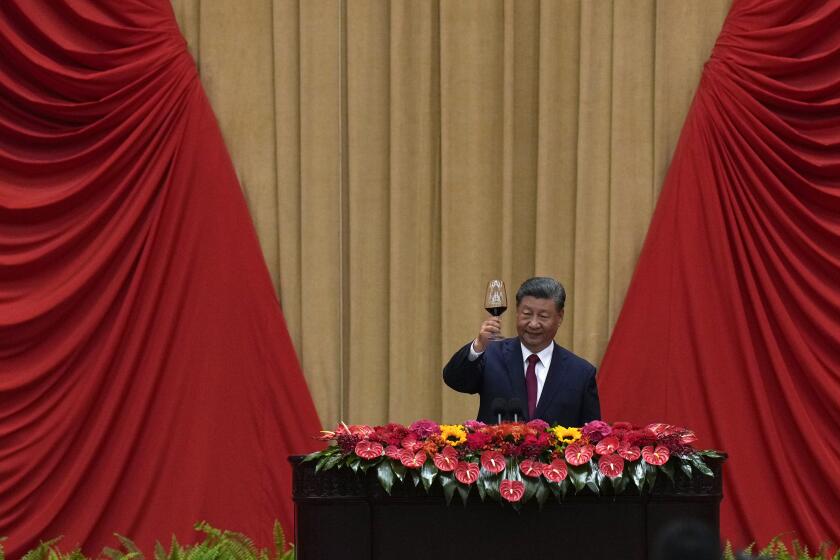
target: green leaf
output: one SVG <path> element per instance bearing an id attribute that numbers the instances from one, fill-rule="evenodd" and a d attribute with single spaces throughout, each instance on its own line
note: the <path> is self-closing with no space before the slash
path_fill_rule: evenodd
<path id="1" fill-rule="evenodd" d="M 646 463 L 645 468 L 646 472 L 645 477 L 648 487 L 651 491 L 654 486 L 659 470 L 654 466 L 647 464 Z"/>
<path id="2" fill-rule="evenodd" d="M 586 480 L 586 485 L 595 495 L 599 495 L 601 487 L 604 486 L 604 476 L 597 467 L 594 461 L 589 461 L 589 468 L 590 470 Z"/>
<path id="3" fill-rule="evenodd" d="M 674 481 L 674 462 L 670 460 L 663 464 L 664 465 L 659 466 L 659 470 L 666 474 L 666 475 L 670 480 L 673 485 Z"/>
<path id="4" fill-rule="evenodd" d="M 690 463 L 685 461 L 681 461 L 680 466 L 681 470 L 685 473 L 688 478 L 691 479 L 692 477 L 692 470 L 691 465 Z"/>
<path id="5" fill-rule="evenodd" d="M 435 466 L 433 462 L 428 461 L 421 466 L 420 475 L 424 489 L 428 492 L 432 485 L 434 480 L 438 473 L 438 470 Z"/>
<path id="6" fill-rule="evenodd" d="M 394 480 L 394 473 L 389 462 L 381 462 L 377 469 L 377 477 L 381 485 L 386 492 L 386 493 L 390 495 Z"/>
<path id="7" fill-rule="evenodd" d="M 522 503 L 527 503 L 536 493 L 538 486 L 538 480 L 531 477 L 525 476 L 520 478 L 525 485 L 525 491 L 523 496 L 521 500 Z"/>
<path id="8" fill-rule="evenodd" d="M 640 459 L 635 462 L 630 464 L 627 469 L 630 478 L 640 493 L 642 492 L 644 487 L 646 470 L 644 461 Z"/>
<path id="9" fill-rule="evenodd" d="M 328 458 L 328 459 L 323 467 L 323 470 L 328 470 L 333 468 L 339 465 L 343 458 L 340 454 L 335 454 Z"/>
<path id="10" fill-rule="evenodd" d="M 589 473 L 588 467 L 578 466 L 568 465 L 568 478 L 570 478 L 576 493 L 580 492 L 585 487 Z"/>
<path id="11" fill-rule="evenodd" d="M 611 483 L 614 489 L 615 494 L 619 495 L 624 493 L 628 484 L 630 480 L 630 476 L 623 474 L 617 478 L 611 479 Z"/>
<path id="12" fill-rule="evenodd" d="M 448 474 L 442 474 L 438 477 L 443 490 L 444 495 L 447 505 L 450 505 L 455 491 L 456 485 L 456 481 Z"/>
<path id="13" fill-rule="evenodd" d="M 486 479 L 480 476 L 475 483 L 477 490 L 479 496 L 482 501 L 485 501 L 487 494 L 486 483 Z"/>
<path id="14" fill-rule="evenodd" d="M 358 457 L 354 456 L 353 457 L 352 459 L 348 461 L 348 464 L 352 471 L 357 474 L 359 470 L 361 461 Z"/>
<path id="15" fill-rule="evenodd" d="M 706 476 L 713 477 L 714 475 L 713 471 L 706 465 L 701 456 L 695 455 L 690 455 L 690 460 L 694 468 L 699 471 Z"/>
<path id="16" fill-rule="evenodd" d="M 301 463 L 311 462 L 312 461 L 319 458 L 323 455 L 324 451 L 316 451 L 314 452 L 309 454 L 304 457 L 301 461 Z"/>
<path id="17" fill-rule="evenodd" d="M 463 484 L 459 482 L 456 482 L 455 486 L 461 499 L 465 507 L 467 505 L 468 497 L 470 493 L 471 487 Z"/>
<path id="18" fill-rule="evenodd" d="M 390 460 L 392 461 L 383 461 L 390 464 L 393 471 L 396 476 L 400 482 L 403 482 L 405 478 L 407 470 L 405 466 L 401 462 Z"/>
<path id="19" fill-rule="evenodd" d="M 420 483 L 421 481 L 421 477 L 420 475 L 416 469 L 411 469 L 411 475 L 413 484 L 416 488 Z"/>
<path id="20" fill-rule="evenodd" d="M 537 483 L 537 488 L 535 493 L 535 497 L 538 504 L 541 509 L 551 493 L 547 485 L 548 484 L 541 479 L 539 479 Z"/>
<path id="21" fill-rule="evenodd" d="M 499 502 L 502 500 L 499 488 L 501 480 L 501 474 L 494 474 L 482 469 L 480 476 L 480 478 L 484 477 L 485 483 L 486 495 L 493 500 Z"/>

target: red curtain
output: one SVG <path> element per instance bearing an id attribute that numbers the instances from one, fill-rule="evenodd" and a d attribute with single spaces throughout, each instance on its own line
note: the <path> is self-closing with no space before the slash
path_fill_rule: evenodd
<path id="1" fill-rule="evenodd" d="M 320 424 L 298 365 L 230 159 L 167 0 L 50 0 L 3 0 L 0 4 L 0 531 L 9 555 L 16 558 L 40 539 L 63 535 L 65 549 L 81 543 L 89 554 L 116 543 L 113 532 L 128 535 L 149 551 L 154 539 L 193 539 L 192 524 L 198 520 L 247 533 L 268 546 L 274 518 L 292 529 L 288 454 L 309 451 Z"/>
<path id="2" fill-rule="evenodd" d="M 840 2 L 791 2 L 787 0 L 735 0 L 702 78 L 682 131 L 629 292 L 602 364 L 600 381 L 605 417 L 639 421 L 661 420 L 681 423 L 696 429 L 704 444 L 728 451 L 721 534 L 741 546 L 791 530 L 811 545 L 825 539 L 840 540 L 840 266 Z"/>

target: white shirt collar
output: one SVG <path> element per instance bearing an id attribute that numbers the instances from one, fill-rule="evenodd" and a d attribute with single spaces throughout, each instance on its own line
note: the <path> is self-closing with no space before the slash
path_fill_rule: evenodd
<path id="1" fill-rule="evenodd" d="M 539 352 L 536 353 L 539 358 L 541 364 L 545 365 L 550 362 L 553 355 L 554 345 L 555 347 L 553 340 L 548 346 Z M 529 356 L 534 353 L 524 346 L 520 340 L 520 344 L 523 358 L 522 357 L 523 362 L 526 362 Z"/>

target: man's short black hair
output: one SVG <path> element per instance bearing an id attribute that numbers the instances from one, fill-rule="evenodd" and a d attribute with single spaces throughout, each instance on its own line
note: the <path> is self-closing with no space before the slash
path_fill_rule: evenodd
<path id="1" fill-rule="evenodd" d="M 554 300 L 557 311 L 561 311 L 565 306 L 566 293 L 564 288 L 559 282 L 552 278 L 548 277 L 535 277 L 527 280 L 521 285 L 516 294 L 516 302 L 518 307 L 524 297 L 529 296 L 540 299 L 550 299 Z"/>

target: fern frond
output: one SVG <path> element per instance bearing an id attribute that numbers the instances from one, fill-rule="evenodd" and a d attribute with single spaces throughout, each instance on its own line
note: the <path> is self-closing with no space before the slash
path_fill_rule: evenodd
<path id="1" fill-rule="evenodd" d="M 47 541 L 42 541 L 36 548 L 29 551 L 23 556 L 22 560 L 49 560 L 54 557 L 55 553 L 53 547 L 56 543 L 60 541 L 62 537 L 57 537 Z"/>
<path id="2" fill-rule="evenodd" d="M 286 550 L 286 543 L 285 534 L 279 520 L 274 520 L 273 532 L 275 551 L 275 560 L 281 560 L 284 558 L 284 554 Z"/>

